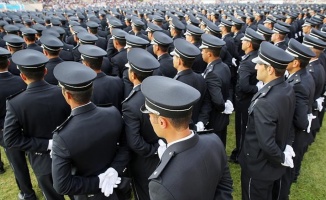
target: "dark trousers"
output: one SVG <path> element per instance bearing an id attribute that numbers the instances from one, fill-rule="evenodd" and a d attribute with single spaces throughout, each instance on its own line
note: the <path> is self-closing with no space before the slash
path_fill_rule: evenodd
<path id="1" fill-rule="evenodd" d="M 248 99 L 240 100 L 236 100 L 235 107 L 235 130 L 236 142 L 236 146 L 234 150 L 232 151 L 231 155 L 231 159 L 235 160 L 235 162 L 238 158 L 240 150 L 244 140 L 246 129 L 248 118 L 248 109 L 250 105 L 251 101 L 251 100 L 249 97 Z"/>
<path id="2" fill-rule="evenodd" d="M 227 134 L 227 129 L 226 129 L 219 131 L 215 131 L 215 132 L 219 137 L 223 143 L 225 148 L 226 148 L 226 144 Z"/>
<path id="3" fill-rule="evenodd" d="M 13 170 L 18 187 L 22 194 L 26 199 L 36 199 L 35 193 L 32 187 L 29 171 L 26 159 L 25 153 L 26 152 L 15 149 L 9 149 L 5 148 L 5 152 L 7 156 L 9 162 Z"/>
<path id="4" fill-rule="evenodd" d="M 135 180 L 133 177 L 132 182 L 132 187 L 134 194 L 134 198 L 137 200 L 150 200 L 149 193 L 149 188 L 148 184 L 149 184 L 148 178 L 141 178 L 137 177 Z"/>
<path id="5" fill-rule="evenodd" d="M 39 186 L 41 189 L 44 196 L 46 200 L 64 200 L 64 196 L 63 195 L 59 195 L 54 189 L 53 186 L 53 182 L 52 175 L 50 174 L 46 175 L 42 175 L 36 176 Z"/>
<path id="6" fill-rule="evenodd" d="M 242 196 L 242 200 L 281 200 L 279 198 L 282 185 L 282 181 L 281 179 L 275 180 L 260 180 L 252 178 L 242 171 L 241 174 L 241 178 Z"/>

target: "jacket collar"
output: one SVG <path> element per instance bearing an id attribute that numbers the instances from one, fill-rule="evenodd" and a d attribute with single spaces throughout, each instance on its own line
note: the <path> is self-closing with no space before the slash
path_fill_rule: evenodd
<path id="1" fill-rule="evenodd" d="M 94 104 L 91 102 L 89 103 L 74 109 L 71 111 L 71 115 L 74 116 L 87 112 L 88 112 L 95 109 L 96 108 L 95 104 Z"/>
<path id="2" fill-rule="evenodd" d="M 42 80 L 38 81 L 36 81 L 29 84 L 28 83 L 27 90 L 30 89 L 38 87 L 41 87 L 49 85 L 46 81 Z"/>

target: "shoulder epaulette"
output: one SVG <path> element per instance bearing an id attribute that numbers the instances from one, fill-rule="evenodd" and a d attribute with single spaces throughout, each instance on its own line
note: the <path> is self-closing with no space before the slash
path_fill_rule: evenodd
<path id="1" fill-rule="evenodd" d="M 27 89 L 23 89 L 18 92 L 7 97 L 6 100 L 9 100 L 13 98 L 26 90 Z"/>
<path id="2" fill-rule="evenodd" d="M 69 121 L 73 118 L 73 115 L 70 115 L 62 124 L 55 129 L 52 133 L 56 133 L 60 132 L 61 129 L 67 125 Z"/>

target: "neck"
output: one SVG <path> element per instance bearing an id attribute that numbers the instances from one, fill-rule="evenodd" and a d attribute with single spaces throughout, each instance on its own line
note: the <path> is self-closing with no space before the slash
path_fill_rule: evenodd
<path id="1" fill-rule="evenodd" d="M 45 56 L 49 59 L 58 58 L 60 57 L 57 55 L 53 56 L 49 55 Z"/>
<path id="2" fill-rule="evenodd" d="M 207 61 L 207 65 L 208 64 L 214 61 L 219 59 L 219 57 L 211 57 L 213 58 L 209 58 Z"/>
<path id="3" fill-rule="evenodd" d="M 156 53 L 157 57 L 159 57 L 167 53 L 168 52 L 162 52 L 160 51 Z"/>
<path id="4" fill-rule="evenodd" d="M 174 67 L 176 68 L 178 72 L 183 71 L 188 69 L 190 69 L 182 65 L 178 65 L 180 66 Z"/>
<path id="5" fill-rule="evenodd" d="M 142 83 L 137 79 L 135 79 L 132 81 L 133 85 L 134 86 L 136 86 Z"/>
<path id="6" fill-rule="evenodd" d="M 179 140 L 188 136 L 192 133 L 191 132 L 189 128 L 185 128 L 187 129 L 179 130 L 171 130 L 175 133 L 171 134 L 167 134 L 165 140 L 166 138 L 167 143 L 169 144 L 175 141 Z"/>
<path id="7" fill-rule="evenodd" d="M 250 48 L 249 48 L 245 50 L 245 54 L 248 54 L 254 50 Z"/>

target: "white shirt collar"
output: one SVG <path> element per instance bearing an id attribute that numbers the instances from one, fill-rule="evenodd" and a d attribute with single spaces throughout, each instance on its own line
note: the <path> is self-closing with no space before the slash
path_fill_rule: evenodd
<path id="1" fill-rule="evenodd" d="M 167 143 L 167 148 L 172 145 L 177 143 L 180 142 L 187 140 L 191 138 L 195 135 L 193 131 L 191 129 L 191 134 L 188 136 L 181 139 L 175 141 L 168 144 Z"/>

